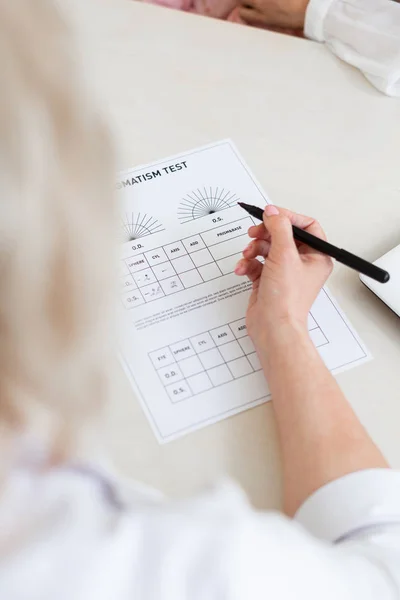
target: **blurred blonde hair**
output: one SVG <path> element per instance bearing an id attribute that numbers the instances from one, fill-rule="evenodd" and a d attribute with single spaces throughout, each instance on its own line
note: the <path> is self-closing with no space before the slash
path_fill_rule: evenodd
<path id="1" fill-rule="evenodd" d="M 109 328 L 110 318 L 114 223 L 113 204 L 113 169 L 107 133 L 94 108 L 68 29 L 51 0 L 0 0 L 0 382 L 0 425 L 5 433 L 35 428 L 50 430 L 50 443 L 54 444 L 91 414 L 108 393 Z"/>

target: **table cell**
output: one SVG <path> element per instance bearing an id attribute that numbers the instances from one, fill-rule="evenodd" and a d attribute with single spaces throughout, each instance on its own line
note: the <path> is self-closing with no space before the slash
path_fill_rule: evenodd
<path id="1" fill-rule="evenodd" d="M 185 378 L 195 375 L 204 371 L 204 368 L 197 356 L 193 356 L 183 360 L 179 360 L 179 366 Z"/>
<path id="2" fill-rule="evenodd" d="M 233 377 L 227 366 L 224 364 L 209 370 L 207 372 L 214 386 L 218 386 L 233 380 Z"/>
<path id="3" fill-rule="evenodd" d="M 173 364 L 175 360 L 170 349 L 167 347 L 155 351 L 150 353 L 149 356 L 153 364 L 156 369 Z"/>
<path id="4" fill-rule="evenodd" d="M 126 264 L 131 274 L 132 273 L 136 273 L 136 272 L 146 268 L 149 266 L 146 259 L 145 260 L 144 254 L 139 254 L 139 255 L 126 259 Z"/>
<path id="5" fill-rule="evenodd" d="M 212 349 L 201 353 L 199 357 L 205 369 L 207 369 L 218 366 L 224 364 L 224 360 L 221 354 L 217 348 Z"/>
<path id="6" fill-rule="evenodd" d="M 153 269 L 147 268 L 137 273 L 133 276 L 136 283 L 138 287 L 142 287 L 151 284 L 155 283 L 157 280 L 152 270 Z"/>
<path id="7" fill-rule="evenodd" d="M 193 348 L 189 340 L 184 340 L 170 346 L 171 351 L 176 360 L 181 360 L 195 355 Z"/>
<path id="8" fill-rule="evenodd" d="M 215 262 L 214 262 L 198 268 L 198 270 L 204 281 L 207 281 L 212 280 L 216 278 L 221 277 L 222 273 L 218 266 Z"/>
<path id="9" fill-rule="evenodd" d="M 238 320 L 229 324 L 230 327 L 236 339 L 239 339 L 243 337 L 247 336 L 247 332 L 246 319 L 244 318 L 239 320 Z"/>
<path id="10" fill-rule="evenodd" d="M 217 263 L 220 269 L 223 274 L 226 274 L 234 272 L 235 267 L 238 261 L 243 257 L 241 253 L 219 260 Z"/>
<path id="11" fill-rule="evenodd" d="M 249 374 L 253 372 L 253 368 L 250 363 L 246 357 L 244 357 L 228 362 L 228 366 L 233 375 L 235 379 L 242 377 Z"/>
<path id="12" fill-rule="evenodd" d="M 200 250 L 191 254 L 191 257 L 196 267 L 200 267 L 207 264 L 212 263 L 214 262 L 213 258 L 210 252 L 207 248 Z"/>
<path id="13" fill-rule="evenodd" d="M 328 343 L 327 339 L 320 328 L 317 328 L 310 331 L 309 334 L 315 346 L 318 347 L 324 345 Z"/>
<path id="14" fill-rule="evenodd" d="M 219 346 L 226 343 L 231 342 L 235 340 L 234 336 L 229 326 L 225 324 L 225 326 L 220 327 L 210 331 L 210 333 L 216 345 Z"/>
<path id="15" fill-rule="evenodd" d="M 176 259 L 172 259 L 171 262 L 176 272 L 176 273 L 180 274 L 193 269 L 195 266 L 189 255 L 185 255 L 180 257 Z"/>
<path id="16" fill-rule="evenodd" d="M 182 401 L 192 396 L 192 392 L 188 385 L 185 381 L 166 386 L 166 390 L 172 402 L 177 402 Z"/>
<path id="17" fill-rule="evenodd" d="M 219 347 L 219 350 L 225 361 L 227 362 L 243 356 L 244 352 L 237 341 L 232 341 Z"/>
<path id="18" fill-rule="evenodd" d="M 158 265 L 168 260 L 165 251 L 161 248 L 157 248 L 157 249 L 144 253 L 144 255 L 150 266 L 153 266 Z"/>
<path id="19" fill-rule="evenodd" d="M 187 254 L 186 248 L 185 248 L 184 244 L 180 241 L 173 243 L 166 246 L 164 246 L 164 249 L 166 254 L 169 259 L 176 258 Z"/>
<path id="20" fill-rule="evenodd" d="M 257 354 L 254 352 L 247 357 L 254 370 L 254 371 L 258 371 L 262 369 L 262 367 L 259 359 Z"/>
<path id="21" fill-rule="evenodd" d="M 249 243 L 249 239 L 247 235 L 245 236 L 240 236 L 217 244 L 211 247 L 210 251 L 213 257 L 216 261 L 230 256 L 238 253 L 242 253 L 245 248 Z"/>
<path id="22" fill-rule="evenodd" d="M 206 245 L 209 247 L 221 241 L 223 241 L 247 234 L 249 227 L 253 226 L 254 224 L 250 217 L 244 217 L 244 218 L 231 223 L 227 224 L 206 232 L 202 233 L 202 238 Z"/>
<path id="23" fill-rule="evenodd" d="M 174 276 L 169 278 L 162 281 L 161 280 L 161 285 L 166 295 L 169 295 L 180 291 L 184 289 L 182 284 L 178 276 Z"/>
<path id="24" fill-rule="evenodd" d="M 243 351 L 246 355 L 255 352 L 255 348 L 253 343 L 249 336 L 246 336 L 246 337 L 239 339 L 239 343 Z"/>
<path id="25" fill-rule="evenodd" d="M 157 370 L 161 380 L 165 386 L 179 381 L 183 379 L 182 373 L 178 365 L 175 363 L 172 365 L 166 366 L 161 368 Z"/>
<path id="26" fill-rule="evenodd" d="M 135 289 L 137 289 L 137 286 L 134 280 L 132 275 L 125 275 L 121 280 L 121 285 L 122 291 L 126 292 Z"/>
<path id="27" fill-rule="evenodd" d="M 194 394 L 199 394 L 212 388 L 213 386 L 207 373 L 203 372 L 191 377 L 187 378 L 187 382 L 191 389 Z"/>
<path id="28" fill-rule="evenodd" d="M 162 264 L 157 265 L 152 268 L 153 272 L 159 281 L 161 281 L 168 278 L 173 276 L 177 274 L 176 273 L 171 263 L 169 261 Z"/>
<path id="29" fill-rule="evenodd" d="M 195 351 L 199 353 L 203 352 L 215 347 L 215 344 L 208 332 L 206 332 L 193 337 L 189 339 Z"/>
<path id="30" fill-rule="evenodd" d="M 141 288 L 141 291 L 146 302 L 150 302 L 158 299 L 162 297 L 165 295 L 159 283 L 155 283 Z"/>
<path id="31" fill-rule="evenodd" d="M 196 235 L 191 237 L 190 237 L 183 240 L 183 242 L 188 253 L 191 253 L 202 249 L 206 247 L 200 235 Z"/>
<path id="32" fill-rule="evenodd" d="M 124 305 L 127 309 L 131 309 L 143 304 L 144 304 L 144 300 L 139 290 L 135 290 L 135 291 L 124 294 L 121 297 L 122 301 Z"/>
<path id="33" fill-rule="evenodd" d="M 180 274 L 180 278 L 183 285 L 185 289 L 204 283 L 202 278 L 196 269 L 193 270 Z"/>

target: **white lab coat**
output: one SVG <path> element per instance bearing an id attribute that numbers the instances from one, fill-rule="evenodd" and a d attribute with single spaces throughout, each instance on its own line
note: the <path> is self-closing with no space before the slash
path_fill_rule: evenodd
<path id="1" fill-rule="evenodd" d="M 7 600 L 396 600 L 400 593 L 400 473 L 388 470 L 371 470 L 349 475 L 322 488 L 306 501 L 293 522 L 278 513 L 261 513 L 253 511 L 240 489 L 228 482 L 192 500 L 168 502 L 141 489 L 128 489 L 103 472 L 85 465 L 68 465 L 44 472 L 40 463 L 34 464 L 30 455 L 29 463 L 16 466 L 0 493 L 0 598 Z"/>
<path id="2" fill-rule="evenodd" d="M 325 43 L 340 58 L 361 70 L 370 82 L 383 92 L 393 96 L 400 96 L 400 5 L 392 0 L 310 0 L 306 14 L 305 29 L 305 35 L 310 38 Z"/>

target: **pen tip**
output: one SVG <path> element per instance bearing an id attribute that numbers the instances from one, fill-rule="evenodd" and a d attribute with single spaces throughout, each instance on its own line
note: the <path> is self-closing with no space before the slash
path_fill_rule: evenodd
<path id="1" fill-rule="evenodd" d="M 241 207 L 244 208 L 244 203 L 240 202 L 236 203 Z"/>

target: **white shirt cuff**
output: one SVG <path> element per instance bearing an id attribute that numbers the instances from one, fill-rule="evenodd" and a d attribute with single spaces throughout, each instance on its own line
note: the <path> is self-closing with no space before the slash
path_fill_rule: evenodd
<path id="1" fill-rule="evenodd" d="M 335 0 L 310 0 L 306 11 L 304 33 L 306 37 L 321 42 L 325 42 L 324 31 L 324 21 L 330 7 Z"/>
<path id="2" fill-rule="evenodd" d="M 400 472 L 389 469 L 372 469 L 361 471 L 347 475 L 324 486 L 311 495 L 303 504 L 294 518 L 315 536 L 333 543 L 374 526 L 386 524 L 400 524 Z"/>

